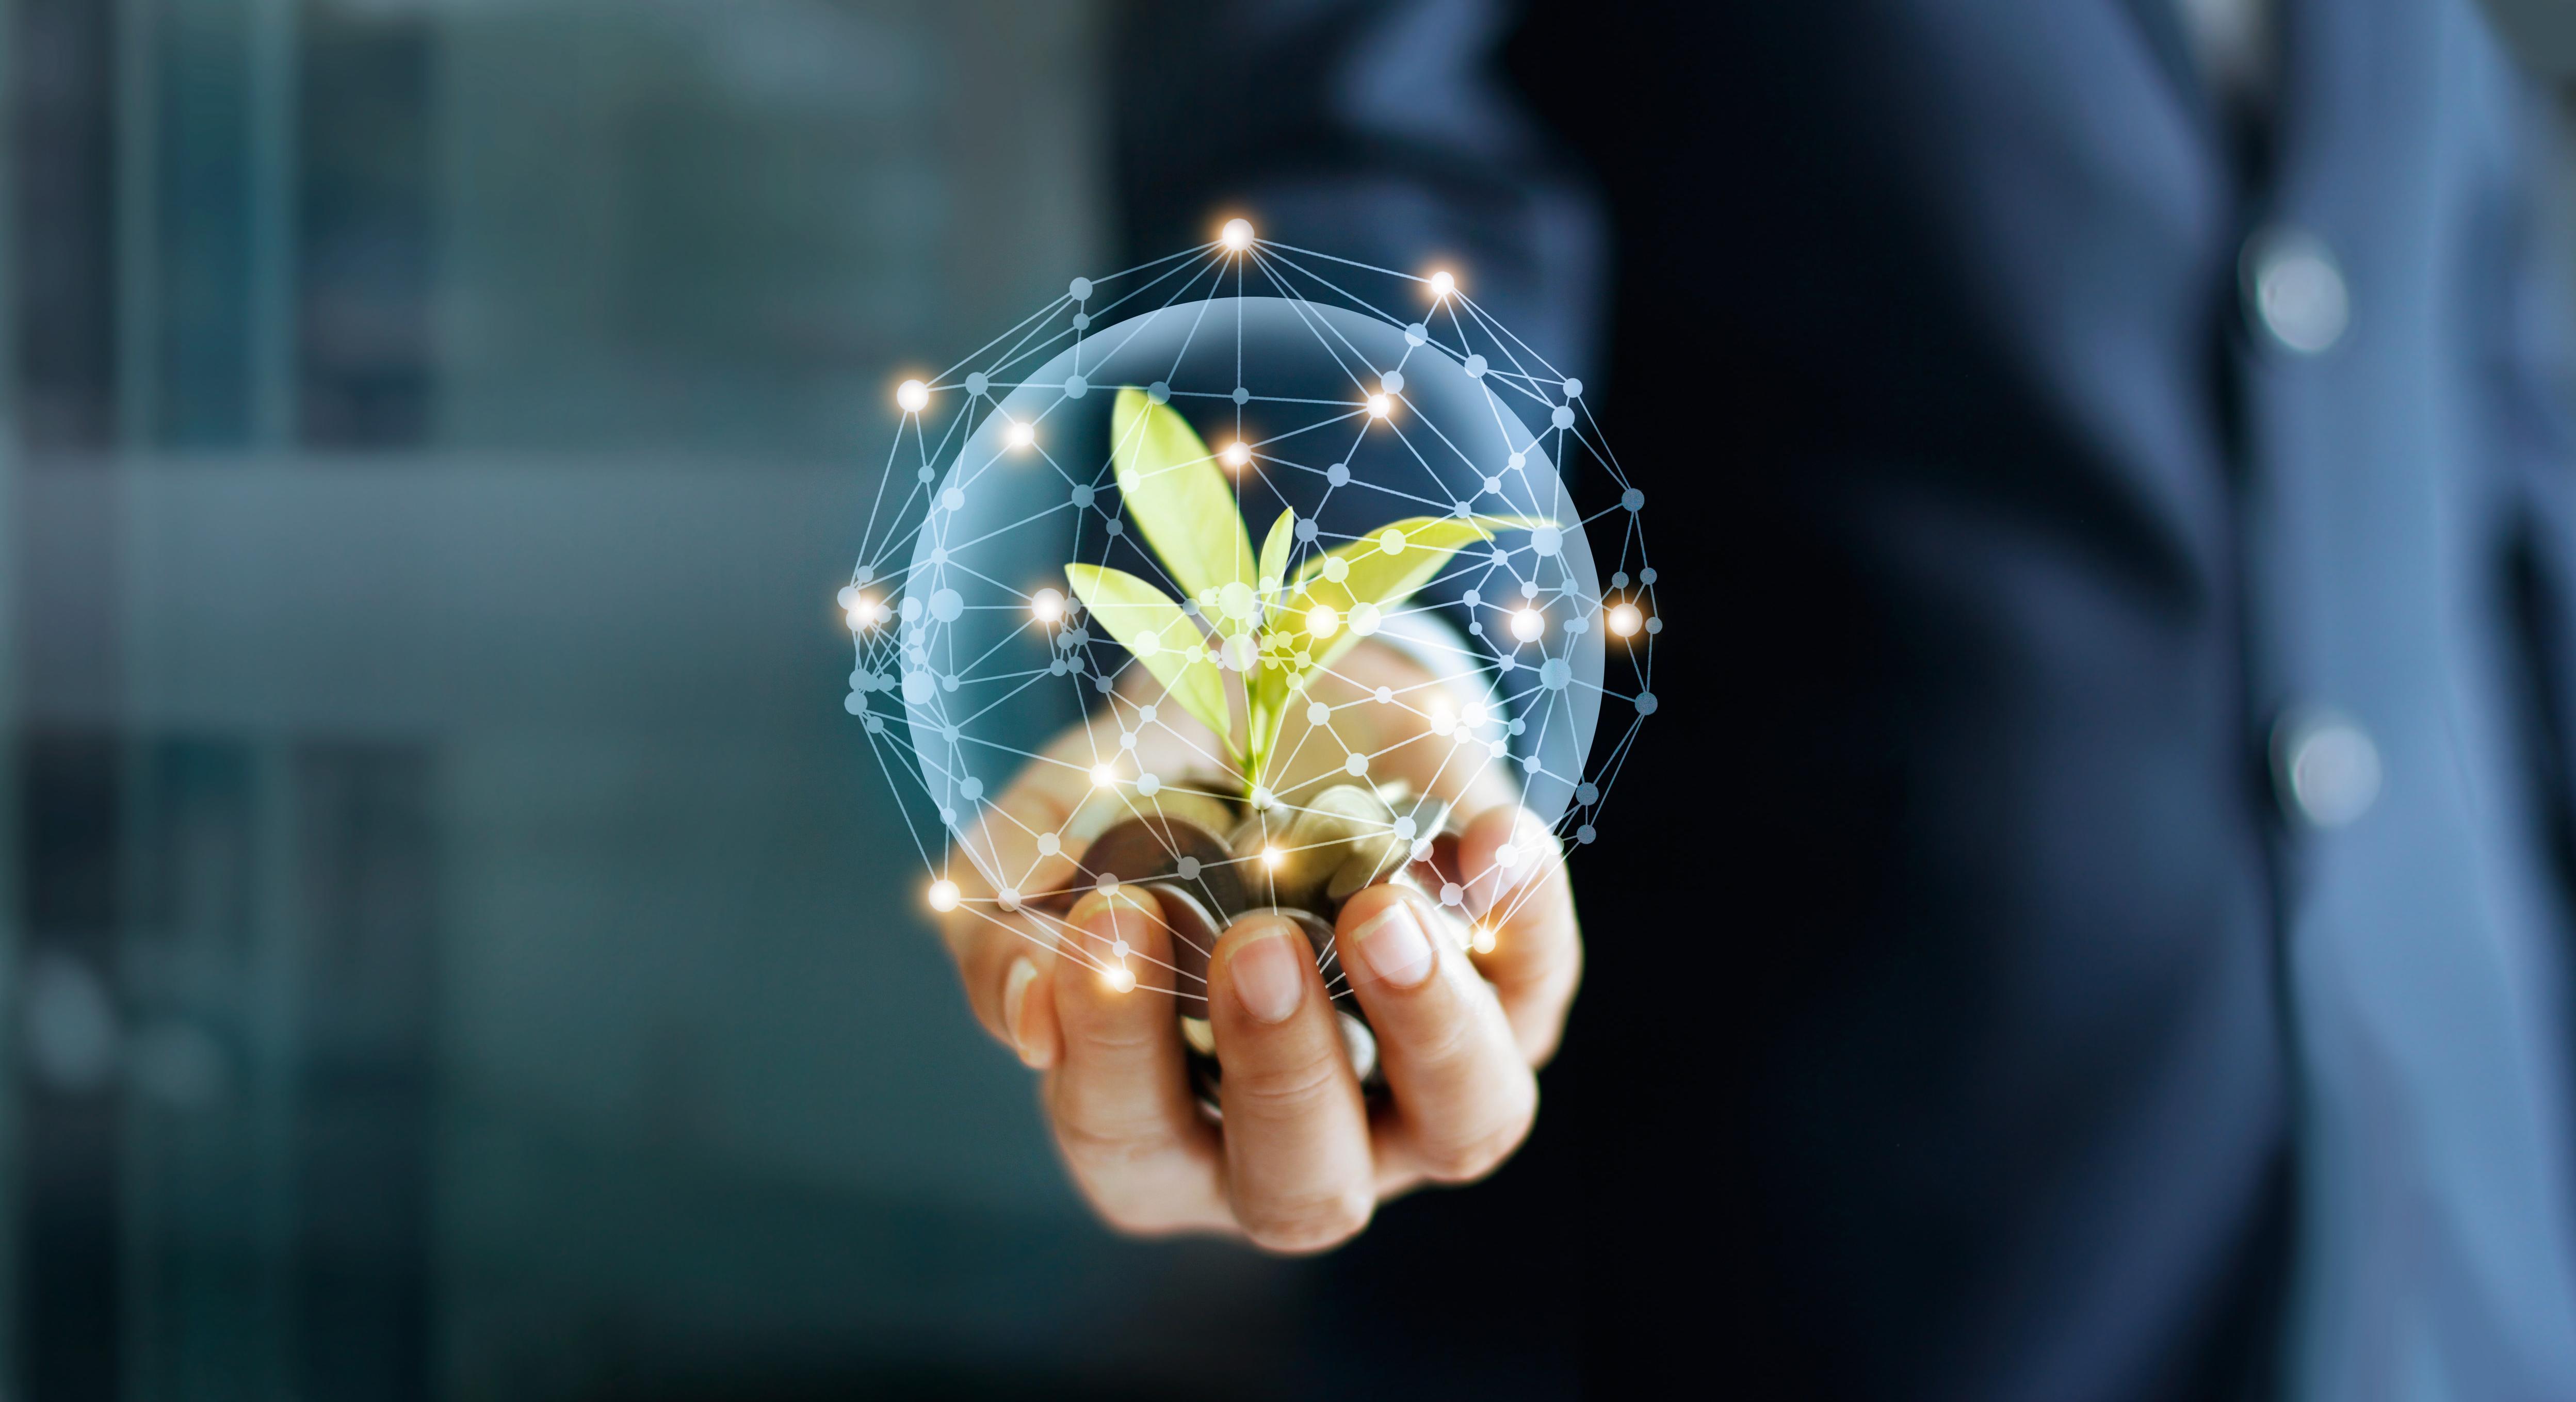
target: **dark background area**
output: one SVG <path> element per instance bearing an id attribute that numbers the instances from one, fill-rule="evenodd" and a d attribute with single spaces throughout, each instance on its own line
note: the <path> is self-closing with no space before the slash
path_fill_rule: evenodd
<path id="1" fill-rule="evenodd" d="M 0 339 L 0 577 L 0 1018 L 0 1397 L 572 1398 L 1372 1395 L 1410 1384 L 1500 1398 L 1574 1393 L 1582 1022 L 1531 1149 L 1492 1185 L 1403 1204 L 1330 1262 L 1281 1263 L 1221 1245 L 1121 1243 L 1093 1225 L 1060 1178 L 1019 1065 L 975 1030 L 911 889 L 919 867 L 841 695 L 849 658 L 834 606 L 895 419 L 889 385 L 965 352 L 1081 275 L 1117 268 L 1097 6 L 1072 0 L 7 0 L 1 4 Z M 2576 58 L 2571 6 L 2505 6 L 2535 64 Z M 1561 100 L 1616 75 L 1552 75 Z"/>

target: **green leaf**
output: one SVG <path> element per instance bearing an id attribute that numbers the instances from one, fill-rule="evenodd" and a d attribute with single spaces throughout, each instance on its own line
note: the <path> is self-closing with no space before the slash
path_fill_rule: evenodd
<path id="1" fill-rule="evenodd" d="M 1287 584 L 1286 566 L 1293 547 L 1295 516 L 1293 509 L 1282 512 L 1269 532 L 1260 554 L 1259 575 L 1266 592 L 1262 601 L 1265 607 L 1272 603 Z"/>
<path id="2" fill-rule="evenodd" d="M 1157 679 L 1173 699 L 1233 747 L 1228 704 L 1220 669 L 1205 656 L 1201 631 L 1181 611 L 1179 606 L 1150 582 L 1120 570 L 1078 563 L 1065 565 L 1067 581 L 1088 612 Z"/>
<path id="3" fill-rule="evenodd" d="M 1365 573 L 1407 572 L 1420 561 L 1406 553 L 1418 546 L 1439 552 L 1429 573 L 1422 573 L 1404 592 L 1408 594 L 1437 571 L 1439 561 L 1468 543 L 1489 540 L 1500 532 L 1530 530 L 1555 523 L 1546 518 L 1517 516 L 1413 517 L 1391 523 L 1370 534 L 1312 556 L 1297 570 L 1294 582 L 1300 585 L 1323 574 L 1334 557 Z M 1401 600 L 1362 587 L 1353 593 L 1356 598 L 1374 598 L 1382 607 Z M 1404 551 L 1391 553 L 1386 550 L 1386 533 L 1391 530 L 1402 534 Z"/>
<path id="4" fill-rule="evenodd" d="M 1250 589 L 1256 584 L 1255 562 L 1233 487 L 1198 435 L 1180 414 L 1129 386 L 1118 391 L 1112 418 L 1114 470 L 1126 511 L 1174 581 L 1192 598 L 1210 601 L 1226 584 L 1239 583 Z"/>
<path id="5" fill-rule="evenodd" d="M 1327 668 L 1363 636 L 1352 627 L 1354 616 L 1364 605 L 1384 613 L 1394 610 L 1438 574 L 1460 547 L 1491 539 L 1498 531 L 1530 528 L 1541 523 L 1518 517 L 1421 517 L 1395 522 L 1368 536 L 1340 545 L 1299 569 L 1297 587 L 1279 609 L 1281 627 L 1302 631 L 1309 629 L 1311 612 L 1318 604 L 1332 607 L 1339 623 L 1330 637 L 1314 639 L 1312 669 Z M 1340 562 L 1342 579 L 1332 579 L 1334 561 Z"/>
<path id="6" fill-rule="evenodd" d="M 1387 613 L 1397 608 L 1441 571 L 1458 549 L 1503 531 L 1533 529 L 1551 523 L 1539 517 L 1410 517 L 1325 553 L 1300 568 L 1293 586 L 1270 613 L 1264 639 L 1272 648 L 1306 646 L 1308 661 L 1286 666 L 1264 664 L 1247 682 L 1249 729 L 1244 760 L 1251 783 L 1260 783 L 1294 700 L 1316 673 L 1328 667 L 1365 636 L 1352 628 L 1353 614 L 1364 605 Z M 1335 616 L 1332 630 L 1322 638 L 1313 637 L 1313 610 L 1319 605 L 1331 607 Z M 1329 578 L 1338 559 L 1342 579 Z"/>

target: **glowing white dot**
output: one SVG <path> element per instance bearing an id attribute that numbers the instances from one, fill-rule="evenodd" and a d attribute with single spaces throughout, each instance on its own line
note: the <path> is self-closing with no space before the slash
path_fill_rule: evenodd
<path id="1" fill-rule="evenodd" d="M 1454 276 L 1445 270 L 1433 272 L 1429 280 L 1431 293 L 1436 298 L 1448 298 L 1455 290 L 1456 284 Z"/>
<path id="2" fill-rule="evenodd" d="M 1276 846 L 1264 847 L 1261 856 L 1264 867 L 1275 870 L 1284 863 L 1286 853 Z"/>
<path id="3" fill-rule="evenodd" d="M 1114 991 L 1122 994 L 1133 990 L 1136 985 L 1136 975 L 1122 963 L 1111 967 L 1104 972 L 1104 980 L 1108 987 Z"/>
<path id="4" fill-rule="evenodd" d="M 952 880 L 940 879 L 932 883 L 927 892 L 928 905 L 935 911 L 944 913 L 954 910 L 960 902 L 960 890 Z"/>
<path id="5" fill-rule="evenodd" d="M 1546 624 L 1545 616 L 1535 608 L 1525 608 L 1514 611 L 1511 617 L 1511 631 L 1516 638 L 1524 642 L 1535 642 L 1543 636 Z"/>
<path id="6" fill-rule="evenodd" d="M 1635 635 L 1642 627 L 1642 614 L 1633 604 L 1624 602 L 1615 606 L 1609 613 L 1608 626 L 1613 633 L 1623 638 Z"/>
<path id="7" fill-rule="evenodd" d="M 1479 925 L 1474 927 L 1471 939 L 1471 946 L 1474 952 L 1484 954 L 1493 952 L 1496 945 L 1496 934 L 1490 926 Z"/>
<path id="8" fill-rule="evenodd" d="M 1118 777 L 1113 766 L 1107 763 L 1102 763 L 1094 766 L 1091 772 L 1092 781 L 1097 786 L 1107 787 L 1115 784 Z"/>
<path id="9" fill-rule="evenodd" d="M 1042 588 L 1032 597 L 1031 610 L 1036 620 L 1042 623 L 1055 623 L 1063 617 L 1065 609 L 1065 598 L 1060 592 L 1052 588 Z"/>
<path id="10" fill-rule="evenodd" d="M 1369 395 L 1367 402 L 1367 411 L 1372 417 L 1385 418 L 1391 414 L 1392 402 L 1389 396 L 1383 393 Z"/>
<path id="11" fill-rule="evenodd" d="M 1330 638 L 1341 626 L 1340 616 L 1334 608 L 1326 604 L 1318 604 L 1309 610 L 1306 619 L 1308 630 L 1313 637 L 1319 640 Z"/>
<path id="12" fill-rule="evenodd" d="M 1034 441 L 1034 427 L 1031 423 L 1014 421 L 1006 431 L 1006 440 L 1011 447 L 1022 448 L 1030 446 Z"/>
<path id="13" fill-rule="evenodd" d="M 929 388 L 922 380 L 909 379 L 902 382 L 897 389 L 896 397 L 900 408 L 909 413 L 917 413 L 926 408 L 929 400 Z"/>
<path id="14" fill-rule="evenodd" d="M 1221 240 L 1227 248 L 1239 251 L 1249 247 L 1254 240 L 1254 229 L 1246 219 L 1235 218 L 1227 221 L 1221 230 Z"/>
<path id="15" fill-rule="evenodd" d="M 1229 468 L 1239 470 L 1248 465 L 1252 455 L 1249 446 L 1241 442 L 1228 444 L 1219 454 L 1221 461 Z"/>

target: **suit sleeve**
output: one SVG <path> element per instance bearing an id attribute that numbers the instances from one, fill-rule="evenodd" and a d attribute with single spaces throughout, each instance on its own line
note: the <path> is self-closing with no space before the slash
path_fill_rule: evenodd
<path id="1" fill-rule="evenodd" d="M 2536 96 L 2525 102 L 2485 241 L 2488 295 L 2483 299 L 2498 443 L 2512 491 L 2522 507 L 2508 545 L 2507 600 L 2525 661 L 2537 763 L 2534 798 L 2562 872 L 2576 872 L 2576 716 L 2576 426 L 2569 417 L 2571 362 L 2565 321 L 2573 304 L 2535 185 L 2544 162 L 2556 153 L 2549 123 Z"/>
<path id="2" fill-rule="evenodd" d="M 1596 376 L 1607 245 L 1598 201 L 1514 97 L 1500 62 L 1517 10 L 1501 0 L 1133 0 L 1119 11 L 1110 42 L 1116 166 L 1129 250 L 1142 259 L 1205 242 L 1223 216 L 1242 212 L 1271 240 L 1406 271 L 1453 258 L 1479 302 L 1570 373 Z"/>

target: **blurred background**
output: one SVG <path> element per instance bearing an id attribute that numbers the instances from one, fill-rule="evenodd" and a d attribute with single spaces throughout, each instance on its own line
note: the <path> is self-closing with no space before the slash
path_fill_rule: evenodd
<path id="1" fill-rule="evenodd" d="M 919 869 L 841 694 L 849 657 L 834 605 L 884 453 L 897 374 L 942 366 L 1085 274 L 1119 267 L 1099 56 L 1106 7 L 1083 0 L 0 0 L 0 315 L 0 668 L 0 1055 L 0 1397 L 1301 1396 L 1330 1377 L 1335 1267 L 1109 1239 L 1063 1186 L 1018 1064 L 974 1029 L 912 892 Z M 1570 1395 L 1570 1340 L 1543 1327 L 1513 1332 L 1496 1395 Z M 2498 0 L 2535 67 L 2576 70 L 2576 6 Z"/>

